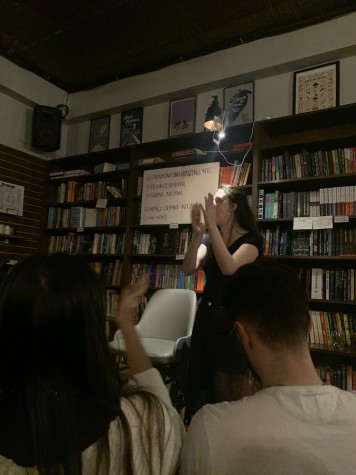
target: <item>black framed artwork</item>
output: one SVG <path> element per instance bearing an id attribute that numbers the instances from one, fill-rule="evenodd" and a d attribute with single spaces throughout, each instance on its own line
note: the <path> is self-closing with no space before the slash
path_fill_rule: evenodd
<path id="1" fill-rule="evenodd" d="M 89 139 L 89 152 L 103 151 L 108 149 L 109 136 L 110 128 L 110 116 L 101 117 L 96 119 L 91 120 L 90 134 Z"/>
<path id="2" fill-rule="evenodd" d="M 169 132 L 169 136 L 175 136 L 194 132 L 195 126 L 196 104 L 196 96 L 184 99 L 171 102 L 170 107 L 170 115 Z"/>
<path id="3" fill-rule="evenodd" d="M 121 119 L 120 142 L 120 146 L 126 146 L 131 145 L 140 144 L 142 140 L 143 112 L 143 107 L 126 111 L 121 114 Z"/>
<path id="4" fill-rule="evenodd" d="M 294 72 L 293 83 L 293 113 L 296 114 L 339 106 L 339 61 L 330 63 L 305 69 Z"/>
<path id="5" fill-rule="evenodd" d="M 254 81 L 249 82 L 229 87 L 224 89 L 224 107 L 225 115 L 224 122 L 226 127 L 243 124 L 254 123 Z"/>

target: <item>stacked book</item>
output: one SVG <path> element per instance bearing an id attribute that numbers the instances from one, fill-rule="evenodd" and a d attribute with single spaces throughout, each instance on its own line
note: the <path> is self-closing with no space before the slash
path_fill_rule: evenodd
<path id="1" fill-rule="evenodd" d="M 187 148 L 189 149 L 185 149 L 177 151 L 171 153 L 171 157 L 175 159 L 186 158 L 193 158 L 202 157 L 207 155 L 207 153 L 197 148 Z"/>
<path id="2" fill-rule="evenodd" d="M 49 173 L 49 177 L 51 180 L 55 179 L 68 177 L 85 175 L 90 174 L 90 172 L 86 170 L 82 169 L 74 169 L 76 170 L 57 171 L 51 172 Z"/>
<path id="3" fill-rule="evenodd" d="M 104 163 L 96 165 L 94 168 L 94 173 L 102 173 L 116 171 L 116 169 L 117 165 L 112 163 L 106 162 L 104 162 Z"/>

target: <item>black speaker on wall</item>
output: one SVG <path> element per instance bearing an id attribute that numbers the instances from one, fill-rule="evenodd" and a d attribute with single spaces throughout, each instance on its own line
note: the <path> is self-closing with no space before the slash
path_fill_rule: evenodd
<path id="1" fill-rule="evenodd" d="M 55 151 L 60 148 L 61 136 L 61 128 L 62 114 L 61 109 L 47 106 L 38 105 L 34 107 L 32 129 L 32 145 L 35 147 L 44 151 Z"/>

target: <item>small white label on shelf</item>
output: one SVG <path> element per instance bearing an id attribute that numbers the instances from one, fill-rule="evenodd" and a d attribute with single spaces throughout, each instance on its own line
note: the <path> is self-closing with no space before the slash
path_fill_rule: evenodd
<path id="1" fill-rule="evenodd" d="M 78 233 L 84 232 L 84 227 L 78 227 L 77 230 Z"/>
<path id="2" fill-rule="evenodd" d="M 175 256 L 177 257 L 174 259 L 179 260 L 184 260 L 185 255 L 184 254 L 180 254 Z"/>
<path id="3" fill-rule="evenodd" d="M 331 216 L 320 216 L 322 217 L 317 217 L 313 218 L 313 229 L 332 229 L 333 227 L 333 217 Z"/>
<path id="4" fill-rule="evenodd" d="M 169 229 L 178 229 L 178 223 L 172 223 L 170 224 L 169 225 Z"/>
<path id="5" fill-rule="evenodd" d="M 103 198 L 101 198 L 97 200 L 96 204 L 96 208 L 106 208 L 107 206 L 107 204 L 108 200 Z"/>
<path id="6" fill-rule="evenodd" d="M 334 216 L 334 223 L 348 223 L 349 221 L 349 216 Z"/>
<path id="7" fill-rule="evenodd" d="M 295 217 L 293 220 L 293 230 L 312 230 L 313 228 L 313 219 L 315 219 L 316 218 L 306 217 Z"/>

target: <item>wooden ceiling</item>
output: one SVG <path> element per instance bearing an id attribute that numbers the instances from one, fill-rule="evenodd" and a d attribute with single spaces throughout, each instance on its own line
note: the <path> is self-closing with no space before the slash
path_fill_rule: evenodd
<path id="1" fill-rule="evenodd" d="M 33 72 L 66 91 L 70 93 L 92 88 L 109 82 L 160 69 L 169 65 L 265 37 L 279 34 L 324 21 L 356 10 L 356 0 L 158 0 L 0 0 L 0 55 Z"/>

